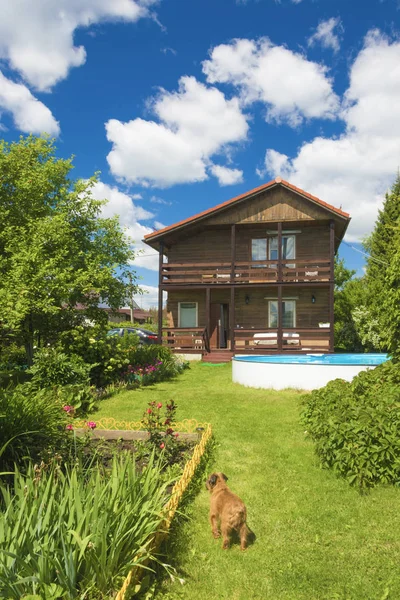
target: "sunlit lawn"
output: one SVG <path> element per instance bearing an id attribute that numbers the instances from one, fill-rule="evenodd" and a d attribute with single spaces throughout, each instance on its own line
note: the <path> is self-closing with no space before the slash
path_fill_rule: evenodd
<path id="1" fill-rule="evenodd" d="M 221 541 L 212 539 L 208 522 L 209 495 L 205 488 L 198 496 L 191 512 L 191 519 L 183 526 L 173 547 L 173 561 L 185 583 L 165 583 L 156 598 L 213 599 L 245 600 L 269 598 L 279 600 L 400 600 L 400 490 L 380 487 L 365 497 L 329 472 L 320 469 L 314 457 L 312 444 L 305 436 L 299 420 L 299 394 L 294 391 L 277 392 L 245 388 L 231 382 L 231 365 L 215 366 L 193 364 L 191 369 L 175 380 L 139 390 L 123 393 L 103 402 L 96 418 L 107 416 L 118 419 L 139 420 L 149 400 L 164 402 L 172 398 L 178 405 L 178 419 L 191 418 L 211 422 L 218 445 L 214 467 L 228 475 L 230 487 L 247 503 L 250 526 L 258 536 L 255 544 L 244 553 L 236 545 L 226 552 L 221 549 Z"/>

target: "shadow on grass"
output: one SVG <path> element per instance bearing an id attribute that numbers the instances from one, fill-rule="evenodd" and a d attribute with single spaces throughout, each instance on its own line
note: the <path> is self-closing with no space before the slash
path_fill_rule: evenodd
<path id="1" fill-rule="evenodd" d="M 168 535 L 162 544 L 160 551 L 158 555 L 162 560 L 168 564 L 172 571 L 179 571 L 180 576 L 188 578 L 189 574 L 182 569 L 179 557 L 185 548 L 184 534 L 182 534 L 185 525 L 191 518 L 191 507 L 196 497 L 205 484 L 206 474 L 214 460 L 216 447 L 216 443 L 213 436 L 207 446 L 189 486 L 183 496 L 170 528 Z M 165 581 L 166 575 L 165 569 L 158 565 L 154 565 L 155 573 L 154 578 L 147 578 L 145 584 L 137 597 L 146 600 L 149 598 L 153 598 L 153 594 L 160 590 L 162 585 Z"/>

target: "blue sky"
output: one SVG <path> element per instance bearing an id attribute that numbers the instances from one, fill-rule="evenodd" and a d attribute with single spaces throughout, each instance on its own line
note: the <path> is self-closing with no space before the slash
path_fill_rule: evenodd
<path id="1" fill-rule="evenodd" d="M 138 243 L 146 232 L 189 216 L 250 189 L 279 175 L 309 192 L 345 210 L 353 216 L 346 241 L 359 249 L 358 241 L 370 232 L 385 193 L 393 182 L 400 164 L 400 3 L 396 0 L 107 0 L 0 0 L 0 129 L 4 139 L 15 140 L 22 133 L 46 131 L 57 137 L 58 154 L 64 156 L 75 155 L 75 176 L 87 178 L 95 171 L 102 171 L 95 195 L 110 199 L 104 214 L 119 214 L 121 223 Z M 148 293 L 143 300 L 144 307 L 156 303 L 157 259 L 147 246 L 134 264 Z M 344 244 L 341 251 L 348 265 L 362 272 L 363 256 Z"/>

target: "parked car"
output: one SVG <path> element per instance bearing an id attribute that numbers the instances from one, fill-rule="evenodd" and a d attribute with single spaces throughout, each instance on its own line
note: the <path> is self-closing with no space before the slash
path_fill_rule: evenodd
<path id="1" fill-rule="evenodd" d="M 121 337 L 128 334 L 134 334 L 138 335 L 139 339 L 139 345 L 145 345 L 156 344 L 158 340 L 158 336 L 155 332 L 140 328 L 128 327 L 121 328 L 114 328 L 108 331 L 107 334 L 108 337 L 115 336 L 119 336 Z"/>

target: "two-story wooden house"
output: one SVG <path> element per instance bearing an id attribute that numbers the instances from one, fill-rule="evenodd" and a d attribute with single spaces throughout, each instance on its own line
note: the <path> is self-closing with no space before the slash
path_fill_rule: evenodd
<path id="1" fill-rule="evenodd" d="M 229 357 L 234 353 L 333 352 L 334 346 L 334 256 L 350 221 L 349 215 L 287 182 L 277 179 L 194 216 L 145 236 L 145 242 L 159 252 L 159 339 L 180 353 L 207 354 L 207 359 Z M 167 292 L 168 327 L 162 327 L 161 314 L 163 291 Z"/>

